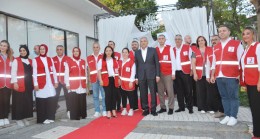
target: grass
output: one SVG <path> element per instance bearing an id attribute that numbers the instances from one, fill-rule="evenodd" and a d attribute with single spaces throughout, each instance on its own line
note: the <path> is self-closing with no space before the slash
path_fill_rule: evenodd
<path id="1" fill-rule="evenodd" d="M 239 92 L 240 106 L 250 107 L 249 106 L 249 105 L 247 93 L 244 87 L 241 87 Z"/>

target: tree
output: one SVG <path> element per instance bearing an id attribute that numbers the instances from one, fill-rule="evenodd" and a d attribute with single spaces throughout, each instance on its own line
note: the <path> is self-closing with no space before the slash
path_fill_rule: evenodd
<path id="1" fill-rule="evenodd" d="M 157 9 L 155 0 L 98 0 L 102 3 L 111 9 L 115 12 L 120 13 L 118 14 L 123 15 L 136 14 L 137 16 L 135 21 L 135 25 L 139 28 L 140 28 L 140 21 L 145 20 L 146 15 L 151 14 L 149 13 L 156 15 L 156 13 Z"/>
<path id="2" fill-rule="evenodd" d="M 201 7 L 204 5 L 204 2 L 202 2 L 206 0 L 178 0 L 178 2 L 176 4 L 177 9 L 182 9 L 189 8 L 198 7 L 196 6 Z"/>
<path id="3" fill-rule="evenodd" d="M 260 0 L 250 0 L 251 3 L 255 6 L 257 17 L 257 29 L 258 31 L 257 30 L 258 41 L 260 41 L 260 22 L 259 24 L 260 20 Z"/>

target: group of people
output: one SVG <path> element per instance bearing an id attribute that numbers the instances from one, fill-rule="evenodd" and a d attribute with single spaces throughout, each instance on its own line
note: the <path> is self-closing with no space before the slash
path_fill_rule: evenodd
<path id="1" fill-rule="evenodd" d="M 134 111 L 138 110 L 138 87 L 140 91 L 140 100 L 143 117 L 149 114 L 155 116 L 166 111 L 168 115 L 173 115 L 175 95 L 177 95 L 177 99 L 179 108 L 174 112 L 183 112 L 186 107 L 191 115 L 193 112 L 193 106 L 197 106 L 199 111 L 203 114 L 207 112 L 214 114 L 216 118 L 224 117 L 219 123 L 234 126 L 237 122 L 237 118 L 239 103 L 239 83 L 246 84 L 250 107 L 252 112 L 254 130 L 253 131 L 255 137 L 260 137 L 260 112 L 256 109 L 260 104 L 260 62 L 260 44 L 254 40 L 255 33 L 253 28 L 248 27 L 244 29 L 242 36 L 245 48 L 240 41 L 231 39 L 230 35 L 230 31 L 227 26 L 221 25 L 218 29 L 219 34 L 211 37 L 212 46 L 208 46 L 207 40 L 202 35 L 196 39 L 196 43 L 191 43 L 191 36 L 184 36 L 185 44 L 180 33 L 175 36 L 175 46 L 165 45 L 166 39 L 164 35 L 157 36 L 158 45 L 156 48 L 148 47 L 148 41 L 146 37 L 140 38 L 140 49 L 138 41 L 133 41 L 131 45 L 131 50 L 124 48 L 121 53 L 115 51 L 115 42 L 109 41 L 102 54 L 100 51 L 100 46 L 98 42 L 93 43 L 93 53 L 85 58 L 81 58 L 81 51 L 79 47 L 74 47 L 70 57 L 64 55 L 64 48 L 61 44 L 56 47 L 57 56 L 52 58 L 47 56 L 48 50 L 48 46 L 44 44 L 34 47 L 39 56 L 33 59 L 29 58 L 30 51 L 26 45 L 21 45 L 19 49 L 20 57 L 13 57 L 8 41 L 4 40 L 0 42 L 0 61 L 1 65 L 0 70 L 0 127 L 9 123 L 8 116 L 10 109 L 10 97 L 12 91 L 12 119 L 19 121 L 33 116 L 33 91 L 36 99 L 37 123 L 49 124 L 55 121 L 55 115 L 59 96 L 62 88 L 66 99 L 67 115 L 71 120 L 78 120 L 87 116 L 86 109 L 86 95 L 88 83 L 88 77 L 92 86 L 95 111 L 94 117 L 98 117 L 102 115 L 108 118 L 117 117 L 117 112 L 121 112 L 121 115 L 134 116 Z M 160 101 L 160 109 L 156 111 L 157 103 L 157 93 Z M 99 99 L 100 94 L 102 98 L 102 111 L 101 111 Z M 127 98 L 131 108 L 127 110 Z M 167 97 L 168 104 L 164 103 Z M 148 95 L 148 89 L 149 87 L 150 97 Z"/>

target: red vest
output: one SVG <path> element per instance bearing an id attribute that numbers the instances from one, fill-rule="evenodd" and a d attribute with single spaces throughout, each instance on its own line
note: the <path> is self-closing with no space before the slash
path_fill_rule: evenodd
<path id="1" fill-rule="evenodd" d="M 109 84 L 109 77 L 107 68 L 107 64 L 105 60 L 102 60 L 101 75 L 102 80 L 103 82 L 103 86 L 108 86 Z M 119 72 L 119 67 L 116 59 L 113 59 L 113 67 L 115 75 L 114 79 L 115 81 L 114 80 L 115 84 L 115 87 L 119 87 L 118 80 L 119 82 L 119 75 L 118 70 Z"/>
<path id="2" fill-rule="evenodd" d="M 203 70 L 203 65 L 204 67 L 207 61 L 207 58 L 210 54 L 212 58 L 212 49 L 211 47 L 207 47 L 206 46 L 204 55 L 203 57 L 199 49 L 200 48 L 194 49 L 193 50 L 194 54 L 195 52 L 196 58 L 196 72 L 198 76 L 199 80 L 200 79 L 202 78 Z"/>
<path id="3" fill-rule="evenodd" d="M 255 45 L 253 46 L 251 45 L 248 50 L 245 56 L 244 61 L 240 61 L 243 62 L 244 62 L 245 65 L 244 70 L 244 80 L 247 85 L 251 85 L 253 86 L 257 85 L 259 77 L 258 64 L 256 53 L 256 51 L 257 45 L 260 43 L 255 43 Z"/>
<path id="4" fill-rule="evenodd" d="M 127 91 L 131 91 L 135 90 L 135 86 L 134 81 L 131 81 L 130 79 L 132 71 L 133 73 L 132 68 L 133 64 L 134 66 L 134 60 L 133 62 L 130 58 L 130 60 L 123 65 L 125 66 L 122 66 L 122 62 L 120 59 L 119 64 L 119 73 L 121 81 L 121 87 L 122 89 Z M 132 88 L 129 87 L 129 83 L 132 82 L 133 84 Z"/>
<path id="5" fill-rule="evenodd" d="M 60 63 L 58 56 L 56 56 L 52 58 L 53 60 L 57 75 L 58 82 L 62 83 L 63 85 L 64 83 L 64 77 L 65 73 L 63 72 L 65 72 L 65 68 L 64 63 L 66 63 L 68 58 L 68 57 L 64 55 Z"/>
<path id="6" fill-rule="evenodd" d="M 240 42 L 235 40 L 230 40 L 223 49 L 221 43 L 219 43 L 215 46 L 214 47 L 214 54 L 216 59 L 216 63 L 215 76 L 216 78 L 218 76 L 220 71 L 222 71 L 223 75 L 227 77 L 238 77 L 240 73 L 239 72 L 239 62 L 237 56 L 237 51 L 238 47 L 240 44 Z"/>
<path id="7" fill-rule="evenodd" d="M 37 80 L 39 89 L 43 89 L 46 84 L 46 74 L 44 65 L 40 57 L 41 56 L 39 56 L 35 58 L 37 65 Z M 49 71 L 52 83 L 54 84 L 53 69 L 54 67 L 52 61 L 50 57 L 46 57 Z"/>
<path id="8" fill-rule="evenodd" d="M 11 66 L 12 60 L 11 62 L 9 58 L 5 59 L 7 60 L 5 62 L 3 58 L 1 57 L 3 56 L 0 56 L 0 66 L 1 64 L 0 69 L 0 88 L 5 88 L 3 87 L 11 88 Z"/>
<path id="9" fill-rule="evenodd" d="M 97 81 L 97 66 L 96 66 L 98 61 L 101 59 L 102 59 L 103 55 L 101 53 L 100 55 L 99 53 L 98 58 L 96 62 L 95 57 L 94 55 L 91 55 L 87 57 L 87 61 L 89 69 L 90 81 L 92 83 L 96 83 Z"/>
<path id="10" fill-rule="evenodd" d="M 160 72 L 161 72 L 165 75 L 172 75 L 172 63 L 170 55 L 170 51 L 171 47 L 172 46 L 166 45 L 161 53 L 159 47 L 156 47 L 156 49 L 160 65 Z"/>
<path id="11" fill-rule="evenodd" d="M 129 54 L 129 58 L 133 61 L 135 61 L 135 54 L 133 53 L 135 53 L 132 49 Z"/>
<path id="12" fill-rule="evenodd" d="M 182 71 L 186 74 L 190 74 L 191 70 L 191 62 L 189 57 L 189 53 L 190 47 L 191 46 L 183 44 L 180 54 L 180 56 Z M 176 47 L 173 48 L 175 56 L 176 58 Z"/>
<path id="13" fill-rule="evenodd" d="M 114 56 L 117 61 L 121 59 L 121 54 L 117 52 L 114 52 Z"/>
<path id="14" fill-rule="evenodd" d="M 17 83 L 19 87 L 17 91 L 18 92 L 24 92 L 25 90 L 25 83 L 24 76 L 25 78 L 24 72 L 24 68 L 23 63 L 20 57 L 18 57 L 16 58 L 17 62 Z M 31 67 L 32 65 L 32 60 L 30 59 L 28 59 L 30 63 Z M 32 80 L 31 82 L 33 82 Z"/>
<path id="15" fill-rule="evenodd" d="M 69 68 L 69 77 L 70 89 L 74 90 L 79 88 L 81 84 L 82 88 L 86 88 L 86 73 L 85 75 L 86 71 L 85 67 L 86 65 L 85 60 L 81 59 L 80 58 L 79 66 L 74 59 L 70 58 L 72 59 L 69 59 L 67 63 Z"/>

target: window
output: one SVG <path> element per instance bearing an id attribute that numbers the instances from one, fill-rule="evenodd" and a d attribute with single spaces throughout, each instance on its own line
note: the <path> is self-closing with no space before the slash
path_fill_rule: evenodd
<path id="1" fill-rule="evenodd" d="M 2 14 L 0 14 L 0 42 L 2 40 L 6 40 L 7 39 L 6 36 L 6 16 Z"/>
<path id="2" fill-rule="evenodd" d="M 52 28 L 51 31 L 50 37 L 51 36 L 50 40 L 49 49 L 49 56 L 54 57 L 56 54 L 56 47 L 57 45 L 61 45 L 64 46 L 64 31 Z"/>
<path id="3" fill-rule="evenodd" d="M 87 46 L 86 50 L 87 48 L 87 56 L 93 53 L 93 51 L 92 46 L 95 41 L 96 41 L 98 40 L 90 37 L 87 37 L 86 40 Z M 101 49 L 100 52 L 101 53 L 103 53 Z"/>
<path id="4" fill-rule="evenodd" d="M 19 48 L 21 44 L 26 44 L 27 46 L 27 32 L 26 21 L 10 17 L 8 17 L 8 40 L 10 44 L 10 46 L 13 50 L 14 51 L 14 55 L 15 57 L 19 56 Z"/>
<path id="5" fill-rule="evenodd" d="M 72 56 L 72 49 L 75 47 L 79 47 L 79 38 L 78 34 L 70 32 L 66 32 L 67 46 L 67 54 L 68 56 Z"/>

